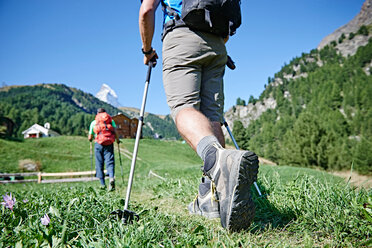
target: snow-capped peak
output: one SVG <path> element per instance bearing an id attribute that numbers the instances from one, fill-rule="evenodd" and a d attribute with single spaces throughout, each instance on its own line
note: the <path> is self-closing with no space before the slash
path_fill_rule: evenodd
<path id="1" fill-rule="evenodd" d="M 100 90 L 99 91 L 96 95 L 96 97 L 102 101 L 106 102 L 106 103 L 110 104 L 115 107 L 120 107 L 121 105 L 118 101 L 118 97 L 114 90 L 108 85 L 104 83 L 103 83 Z"/>

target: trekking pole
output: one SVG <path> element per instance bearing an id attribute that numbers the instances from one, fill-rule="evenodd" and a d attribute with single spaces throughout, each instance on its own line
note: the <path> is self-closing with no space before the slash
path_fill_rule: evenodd
<path id="1" fill-rule="evenodd" d="M 121 170 L 121 176 L 123 184 L 124 184 L 123 170 L 121 157 L 119 143 L 117 143 L 118 151 L 119 155 L 119 159 Z"/>
<path id="2" fill-rule="evenodd" d="M 116 215 L 122 220 L 122 222 L 126 224 L 131 222 L 134 218 L 139 221 L 139 215 L 132 211 L 128 209 L 130 198 L 131 189 L 132 185 L 135 167 L 138 150 L 139 142 L 141 136 L 142 126 L 143 124 L 145 107 L 147 95 L 150 79 L 152 67 L 155 67 L 156 59 L 153 57 L 149 63 L 148 68 L 144 92 L 140 113 L 139 121 L 137 129 L 135 144 L 132 159 L 129 178 L 128 183 L 127 192 L 126 194 L 124 210 L 117 210 L 110 213 Z"/>
<path id="3" fill-rule="evenodd" d="M 92 141 L 90 141 L 90 153 L 91 167 L 91 171 L 93 171 L 93 152 L 92 145 Z M 93 174 L 91 174 L 91 182 L 93 179 Z"/>
<path id="4" fill-rule="evenodd" d="M 240 149 L 230 129 L 228 125 L 228 124 L 224 118 L 223 120 L 223 124 L 227 130 L 237 150 L 241 150 Z M 262 194 L 256 182 L 254 182 L 254 185 L 260 197 L 262 197 Z"/>

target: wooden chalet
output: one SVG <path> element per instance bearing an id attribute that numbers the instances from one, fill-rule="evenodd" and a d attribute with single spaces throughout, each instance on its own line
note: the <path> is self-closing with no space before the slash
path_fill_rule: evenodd
<path id="1" fill-rule="evenodd" d="M 118 134 L 119 138 L 135 138 L 137 130 L 138 125 L 138 121 L 139 122 L 137 118 L 134 118 L 132 119 L 125 115 L 121 113 L 119 113 L 119 114 L 112 117 L 112 118 L 115 122 L 116 126 L 116 130 Z"/>
<path id="2" fill-rule="evenodd" d="M 0 116 L 0 137 L 10 137 L 12 136 L 15 124 L 10 118 Z"/>

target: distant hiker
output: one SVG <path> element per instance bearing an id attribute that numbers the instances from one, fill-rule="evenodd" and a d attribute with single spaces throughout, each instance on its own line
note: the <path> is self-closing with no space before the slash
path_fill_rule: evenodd
<path id="1" fill-rule="evenodd" d="M 174 121 L 180 134 L 197 153 L 202 159 L 204 163 L 203 170 L 205 176 L 199 186 L 199 193 L 196 199 L 188 207 L 190 213 L 202 215 L 212 218 L 220 216 L 222 227 L 232 230 L 239 230 L 248 228 L 254 217 L 255 210 L 250 191 L 251 185 L 256 181 L 258 170 L 258 158 L 253 152 L 247 151 L 224 149 L 225 141 L 221 126 L 223 119 L 224 98 L 223 85 L 223 79 L 227 57 L 225 44 L 229 36 L 233 34 L 241 21 L 240 0 L 222 0 L 218 1 L 202 0 L 143 0 L 139 12 L 139 26 L 142 43 L 142 52 L 144 56 L 144 65 L 158 58 L 157 52 L 152 48 L 152 42 L 155 24 L 155 12 L 161 2 L 164 14 L 163 29 L 163 82 L 168 104 Z M 200 6 L 214 5 L 208 10 Z"/>
<path id="2" fill-rule="evenodd" d="M 94 135 L 95 139 L 95 145 L 96 173 L 96 177 L 100 179 L 101 187 L 106 188 L 105 184 L 104 163 L 106 164 L 106 168 L 110 179 L 109 191 L 115 190 L 115 179 L 114 174 L 115 170 L 114 149 L 113 144 L 115 140 L 119 143 L 119 138 L 116 132 L 116 125 L 114 121 L 109 114 L 106 113 L 105 109 L 99 108 L 96 115 L 95 120 L 91 122 L 89 130 L 88 138 L 91 143 Z"/>

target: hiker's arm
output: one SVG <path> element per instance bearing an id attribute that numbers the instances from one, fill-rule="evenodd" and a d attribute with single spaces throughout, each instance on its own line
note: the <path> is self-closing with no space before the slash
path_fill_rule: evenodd
<path id="1" fill-rule="evenodd" d="M 89 127 L 88 135 L 88 139 L 91 143 L 93 139 L 93 133 L 94 133 L 93 131 L 95 123 L 95 121 L 92 121 Z"/>
<path id="2" fill-rule="evenodd" d="M 143 1 L 140 8 L 139 15 L 139 26 L 140 34 L 142 42 L 142 50 L 146 52 L 151 50 L 152 48 L 152 41 L 154 33 L 155 25 L 155 12 L 160 2 L 160 0 L 143 0 Z M 153 51 L 149 54 L 144 54 L 144 64 L 148 64 L 151 59 L 151 58 L 155 57 L 157 60 L 158 56 L 155 50 L 153 48 Z"/>

